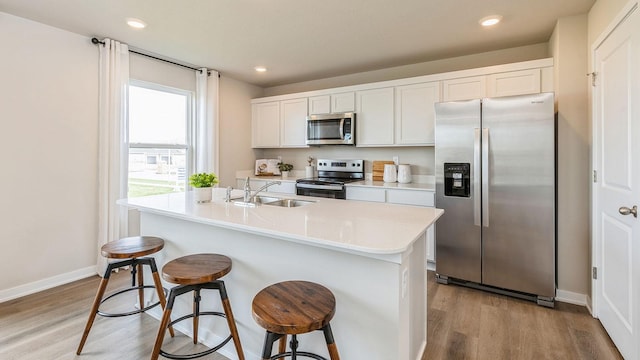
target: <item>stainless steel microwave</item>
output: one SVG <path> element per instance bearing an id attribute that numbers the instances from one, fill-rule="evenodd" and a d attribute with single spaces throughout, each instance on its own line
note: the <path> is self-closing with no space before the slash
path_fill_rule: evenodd
<path id="1" fill-rule="evenodd" d="M 336 113 L 334 114 L 311 115 L 306 118 L 306 145 L 355 145 L 355 134 L 356 122 L 355 113 Z"/>

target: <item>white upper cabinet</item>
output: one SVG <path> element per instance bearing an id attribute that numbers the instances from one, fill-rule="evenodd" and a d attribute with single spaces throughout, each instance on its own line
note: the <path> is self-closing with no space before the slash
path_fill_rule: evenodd
<path id="1" fill-rule="evenodd" d="M 486 97 L 486 76 L 475 76 L 473 77 L 469 77 L 446 80 L 443 81 L 443 101 L 452 101 L 476 99 Z"/>
<path id="2" fill-rule="evenodd" d="M 553 91 L 553 58 L 548 58 L 517 63 L 498 65 L 416 77 L 282 95 L 252 100 L 252 147 L 257 148 L 306 147 L 306 115 L 356 112 L 356 147 L 369 147 L 433 146 L 435 142 L 434 135 L 434 103 L 441 102 L 529 94 Z"/>
<path id="3" fill-rule="evenodd" d="M 355 92 L 347 92 L 345 93 L 340 93 L 328 95 L 324 95 L 309 97 L 308 113 L 311 115 L 335 113 L 353 112 L 355 109 Z"/>
<path id="4" fill-rule="evenodd" d="M 394 88 L 384 88 L 360 91 L 356 92 L 356 146 L 377 146 L 392 145 L 394 141 Z"/>
<path id="5" fill-rule="evenodd" d="M 309 115 L 326 114 L 331 113 L 331 102 L 330 95 L 322 95 L 320 96 L 309 97 L 308 102 L 308 111 Z"/>
<path id="6" fill-rule="evenodd" d="M 300 99 L 286 100 L 280 102 L 280 146 L 285 147 L 306 147 L 306 127 L 307 105 L 307 98 L 302 98 Z"/>
<path id="7" fill-rule="evenodd" d="M 347 93 L 331 94 L 331 111 L 334 113 L 352 112 L 355 111 L 355 92 L 345 92 Z"/>
<path id="8" fill-rule="evenodd" d="M 443 81 L 443 101 L 450 101 L 465 100 L 489 97 L 496 97 L 540 93 L 541 89 L 541 69 L 537 68 L 518 71 L 496 73 L 483 76 L 468 77 L 446 80 Z"/>
<path id="9" fill-rule="evenodd" d="M 395 144 L 400 145 L 431 145 L 435 143 L 434 129 L 435 119 L 435 115 L 434 104 L 440 101 L 440 82 L 431 82 L 427 83 L 416 84 L 396 87 L 395 92 Z"/>
<path id="10" fill-rule="evenodd" d="M 541 72 L 539 68 L 519 71 L 492 74 L 487 76 L 487 97 L 493 97 L 520 95 L 540 93 L 541 89 Z"/>
<path id="11" fill-rule="evenodd" d="M 252 104 L 252 147 L 256 148 L 263 147 L 280 147 L 280 103 L 276 101 L 275 102 L 259 103 Z"/>

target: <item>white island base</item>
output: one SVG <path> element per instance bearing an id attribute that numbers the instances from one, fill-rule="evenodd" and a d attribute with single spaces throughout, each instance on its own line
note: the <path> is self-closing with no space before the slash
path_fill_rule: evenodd
<path id="1" fill-rule="evenodd" d="M 173 211 L 134 198 L 120 203 L 140 209 L 140 234 L 158 236 L 165 239 L 165 249 L 155 257 L 160 269 L 167 261 L 184 255 L 198 253 L 219 253 L 230 257 L 234 263 L 231 272 L 221 279 L 225 281 L 246 359 L 259 359 L 264 339 L 264 331 L 251 317 L 251 302 L 256 293 L 268 285 L 285 280 L 303 280 L 316 282 L 330 289 L 336 297 L 337 309 L 331 325 L 341 358 L 349 360 L 420 360 L 426 345 L 426 325 L 427 321 L 425 253 L 426 231 L 441 214 L 442 210 L 430 209 L 429 218 L 424 218 L 421 227 L 400 251 L 384 250 L 388 253 L 379 253 L 328 241 L 324 243 L 313 237 L 307 241 L 294 231 L 280 233 L 254 225 L 256 220 L 266 225 L 281 221 L 298 209 L 275 208 L 264 205 L 256 209 L 241 208 L 227 203 L 191 204 L 187 199 L 181 210 Z M 214 345 L 229 334 L 224 320 L 203 316 L 200 323 L 200 340 L 206 345 Z M 299 336 L 300 350 L 314 352 L 329 358 L 321 331 Z M 318 220 L 319 212 L 325 206 L 344 206 L 348 203 L 365 203 L 325 199 L 305 207 L 302 226 L 310 226 L 309 221 Z M 221 309 L 219 298 L 215 291 L 203 291 L 202 311 Z M 192 296 L 184 295 L 177 299 L 171 318 L 191 312 Z M 421 210 L 404 206 L 366 203 L 366 207 L 380 205 L 379 212 L 401 216 L 407 208 Z M 218 352 L 231 359 L 238 359 L 231 342 Z M 177 324 L 177 330 L 191 335 L 191 326 L 189 321 Z M 358 226 L 362 225 L 355 212 L 350 231 L 358 232 Z M 160 317 L 160 308 L 150 311 L 151 316 Z M 379 229 L 378 236 L 392 235 Z M 333 228 L 329 233 L 346 230 Z M 165 283 L 165 287 L 169 288 L 176 285 Z M 329 220 L 324 226 L 333 226 Z M 342 238 L 348 240 L 353 234 Z"/>

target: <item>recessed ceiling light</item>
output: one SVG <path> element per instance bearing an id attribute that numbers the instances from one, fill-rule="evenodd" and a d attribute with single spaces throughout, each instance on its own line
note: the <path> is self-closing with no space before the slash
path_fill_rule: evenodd
<path id="1" fill-rule="evenodd" d="M 255 71 L 260 72 L 265 72 L 267 71 L 266 67 L 262 66 L 257 66 L 253 69 L 255 69 Z"/>
<path id="2" fill-rule="evenodd" d="M 138 29 L 142 29 L 146 27 L 147 25 L 145 22 L 139 19 L 133 18 L 128 18 L 127 21 L 127 23 L 130 27 Z"/>
<path id="3" fill-rule="evenodd" d="M 483 18 L 479 20 L 479 23 L 483 26 L 487 27 L 492 26 L 497 24 L 501 21 L 502 17 L 501 15 L 491 15 Z"/>

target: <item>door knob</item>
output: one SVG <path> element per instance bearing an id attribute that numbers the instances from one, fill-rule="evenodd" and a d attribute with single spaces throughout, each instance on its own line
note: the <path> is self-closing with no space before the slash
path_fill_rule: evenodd
<path id="1" fill-rule="evenodd" d="M 623 215 L 627 215 L 632 214 L 636 219 L 637 217 L 637 207 L 635 204 L 631 209 L 627 207 L 623 207 L 625 206 L 619 208 L 619 213 Z"/>

